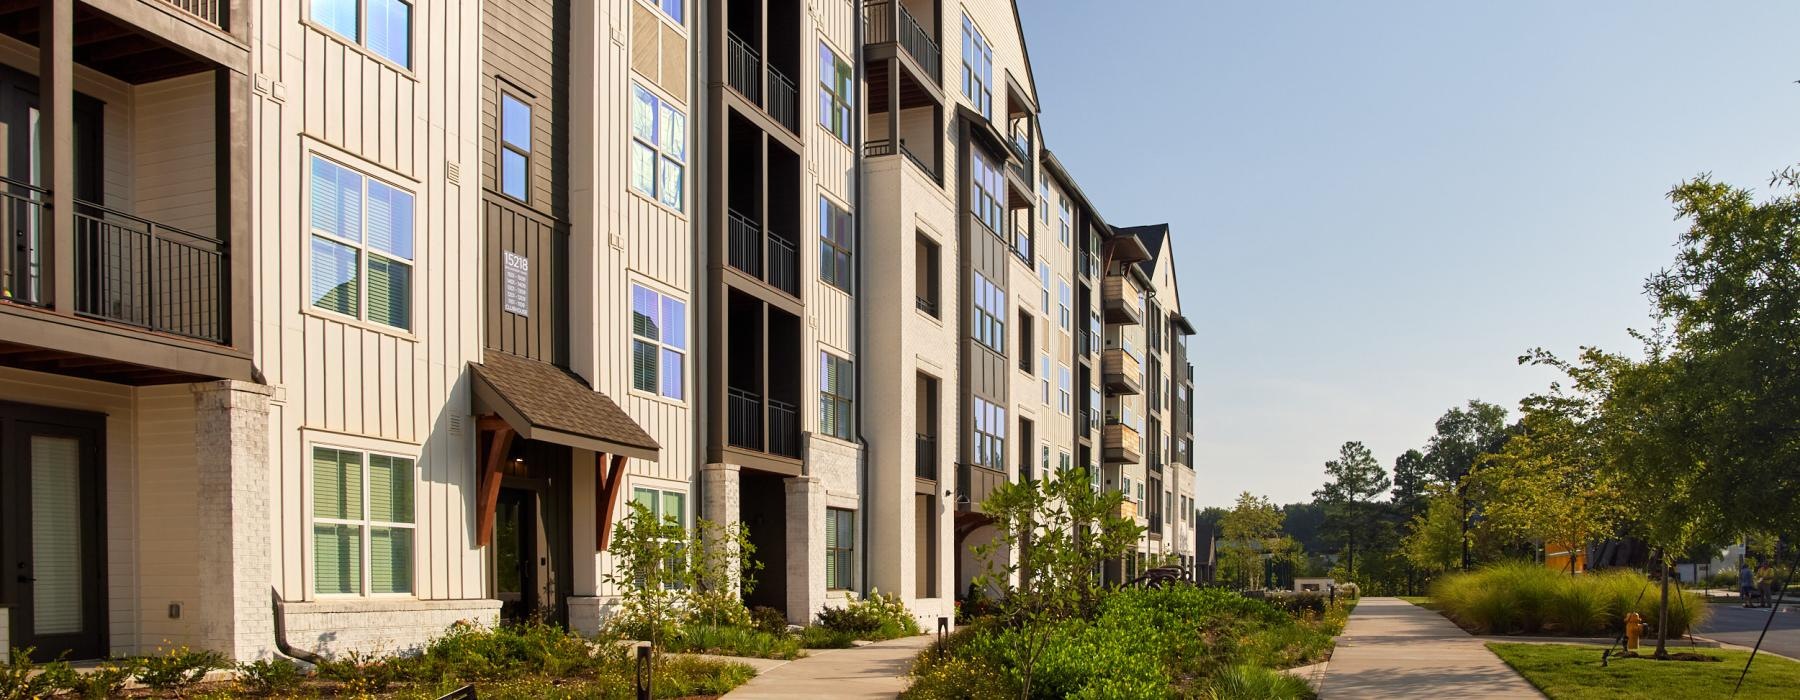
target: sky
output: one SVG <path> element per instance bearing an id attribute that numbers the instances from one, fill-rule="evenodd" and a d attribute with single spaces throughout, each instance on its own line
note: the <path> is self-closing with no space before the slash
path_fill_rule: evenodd
<path id="1" fill-rule="evenodd" d="M 1183 311 L 1199 332 L 1189 343 L 1196 379 L 1196 461 L 1201 505 L 1226 505 L 1244 490 L 1282 502 L 1308 501 L 1343 441 L 1362 440 L 1387 467 L 1405 449 L 1424 447 L 1443 411 L 1477 398 L 1509 407 L 1556 378 L 1544 368 L 1520 367 L 1517 356 L 1536 346 L 1569 356 L 1585 345 L 1631 351 L 1627 328 L 1650 325 L 1642 281 L 1670 261 L 1681 229 L 1664 195 L 1675 183 L 1702 174 L 1767 193 L 1770 173 L 1800 161 L 1800 2 L 1274 2 L 1018 0 L 1038 93 L 1045 140 L 1111 225 L 1172 224 Z"/>

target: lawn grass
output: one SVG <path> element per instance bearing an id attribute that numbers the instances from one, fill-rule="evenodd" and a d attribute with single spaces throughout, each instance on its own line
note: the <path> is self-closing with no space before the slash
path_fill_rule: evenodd
<path id="1" fill-rule="evenodd" d="M 1437 610 L 1434 606 L 1432 598 L 1428 596 L 1396 596 L 1398 599 L 1416 606 Z"/>
<path id="2" fill-rule="evenodd" d="M 1724 659 L 1720 662 L 1678 661 L 1659 661 L 1644 658 L 1612 659 L 1607 667 L 1601 667 L 1601 648 L 1590 646 L 1520 643 L 1490 643 L 1485 645 L 1552 700 L 1595 697 L 1661 699 L 1678 696 L 1685 699 L 1730 698 L 1749 652 L 1705 648 L 1700 650 L 1678 649 Z M 1738 696 L 1748 698 L 1789 697 L 1800 684 L 1800 663 L 1764 654 L 1758 656 Z"/>

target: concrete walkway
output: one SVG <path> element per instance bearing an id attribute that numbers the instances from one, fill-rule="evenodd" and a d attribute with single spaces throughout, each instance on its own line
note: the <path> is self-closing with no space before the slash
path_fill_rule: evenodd
<path id="1" fill-rule="evenodd" d="M 907 686 L 906 676 L 915 657 L 933 641 L 933 636 L 925 635 L 894 640 L 848 649 L 808 651 L 808 656 L 768 670 L 723 697 L 732 700 L 756 700 L 810 697 L 823 698 L 894 698 Z"/>
<path id="2" fill-rule="evenodd" d="M 1325 671 L 1320 697 L 1332 700 L 1343 698 L 1543 698 L 1540 693 L 1484 646 L 1484 640 L 1473 637 L 1437 613 L 1394 598 L 1369 597 L 1361 599 L 1352 614 Z"/>

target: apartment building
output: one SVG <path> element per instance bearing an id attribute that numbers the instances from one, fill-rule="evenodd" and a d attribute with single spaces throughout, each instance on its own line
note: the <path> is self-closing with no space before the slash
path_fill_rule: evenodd
<path id="1" fill-rule="evenodd" d="M 994 534 L 980 503 L 1001 483 L 1088 467 L 1096 486 L 1124 490 L 1147 533 L 1140 555 L 1192 557 L 1191 378 L 1168 228 L 1113 229 L 1044 145 L 1035 83 L 1014 3 L 991 0 L 612 0 L 573 4 L 546 0 L 43 0 L 0 8 L 0 222 L 13 238 L 0 255 L 0 565 L 0 642 L 78 658 L 144 653 L 173 642 L 237 656 L 408 650 L 460 620 L 546 619 L 594 632 L 619 604 L 607 545 L 631 502 L 665 518 L 745 523 L 764 568 L 747 603 L 775 607 L 796 623 L 869 590 L 898 593 L 929 627 L 983 571 L 972 550 Z M 1142 565 L 1136 556 L 1110 573 L 1125 580 Z"/>

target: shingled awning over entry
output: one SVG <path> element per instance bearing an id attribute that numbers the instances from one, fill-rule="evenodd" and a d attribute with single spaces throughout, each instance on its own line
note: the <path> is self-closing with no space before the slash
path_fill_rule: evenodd
<path id="1" fill-rule="evenodd" d="M 575 374 L 550 364 L 488 349 L 481 364 L 472 363 L 476 398 L 513 428 L 520 438 L 566 445 L 575 448 L 654 461 L 658 459 L 660 446 L 650 435 L 605 394 L 596 391 Z"/>

